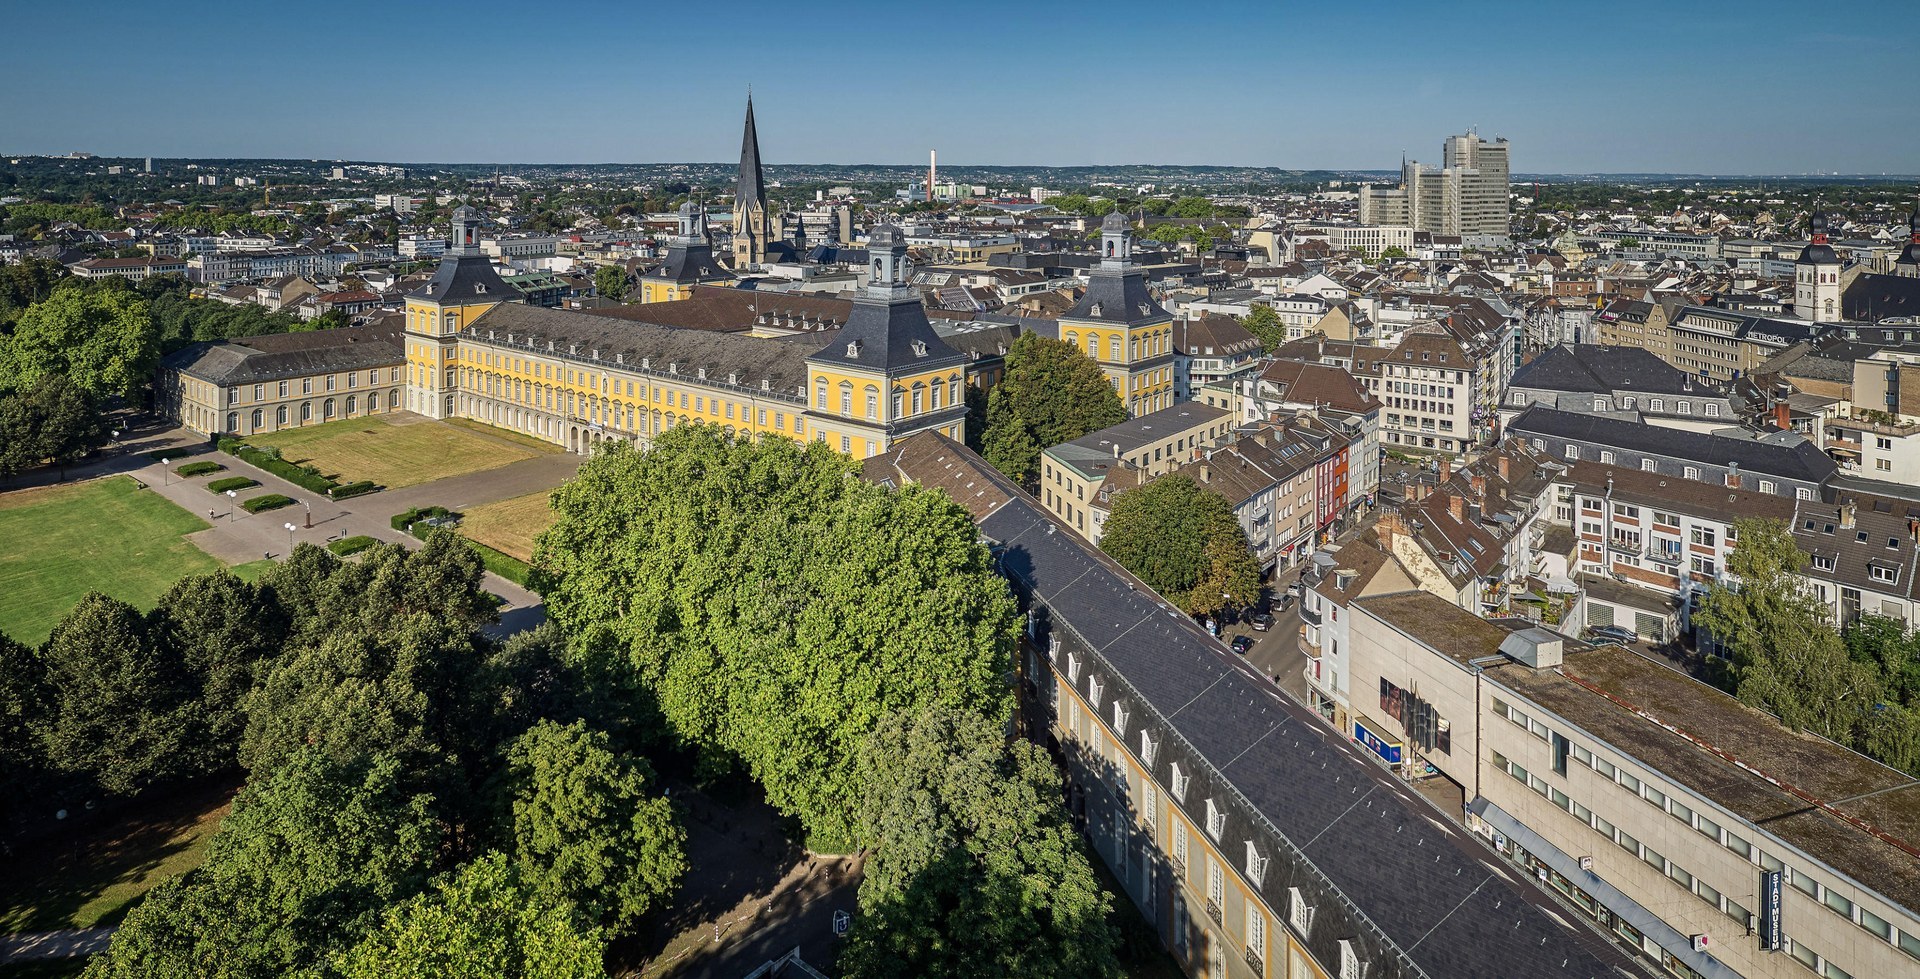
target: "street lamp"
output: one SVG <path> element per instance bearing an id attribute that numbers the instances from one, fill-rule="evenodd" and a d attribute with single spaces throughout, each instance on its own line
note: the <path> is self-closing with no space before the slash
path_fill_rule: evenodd
<path id="1" fill-rule="evenodd" d="M 287 522 L 283 525 L 288 534 L 288 545 L 290 550 L 292 543 L 294 531 L 298 529 L 294 523 Z"/>
<path id="2" fill-rule="evenodd" d="M 163 485 L 170 485 L 170 458 L 162 457 L 160 461 L 163 467 L 163 477 L 165 481 Z"/>
<path id="3" fill-rule="evenodd" d="M 311 502 L 307 502 L 303 504 L 305 508 L 305 527 L 309 529 L 311 528 Z"/>
<path id="4" fill-rule="evenodd" d="M 236 497 L 236 491 L 232 490 L 228 490 L 223 494 L 229 499 L 229 511 L 228 516 L 231 522 L 233 518 L 234 504 Z"/>

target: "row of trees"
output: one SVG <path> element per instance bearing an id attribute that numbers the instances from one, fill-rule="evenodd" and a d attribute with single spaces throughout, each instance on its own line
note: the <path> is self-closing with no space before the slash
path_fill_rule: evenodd
<path id="1" fill-rule="evenodd" d="M 493 975 L 520 962 L 526 975 L 599 976 L 604 945 L 671 896 L 685 870 L 685 836 L 636 743 L 649 737 L 629 722 L 629 706 L 606 698 L 567 660 L 564 645 L 550 628 L 492 643 L 478 630 L 494 618 L 477 557 L 444 531 L 417 551 L 381 544 L 350 564 L 304 544 L 254 586 L 225 572 L 182 579 L 148 614 L 96 593 L 81 601 L 38 650 L 0 642 L 0 774 L 38 809 L 91 792 L 133 797 L 193 778 L 243 770 L 247 780 L 200 867 L 158 887 L 135 909 L 87 974 L 92 977 Z"/>
<path id="2" fill-rule="evenodd" d="M 813 850 L 870 849 L 857 920 L 840 965 L 847 976 L 1004 975 L 1114 976 L 1118 972 L 1109 901 L 1064 813 L 1061 780 L 1040 750 L 1006 738 L 1017 611 L 965 511 L 937 490 L 882 488 L 857 478 L 857 464 L 817 443 L 736 439 L 709 425 L 670 429 L 644 454 L 617 445 L 590 460 L 554 497 L 556 521 L 536 545 L 537 585 L 568 641 L 569 658 L 632 704 L 647 704 L 706 772 L 745 769 L 777 808 L 797 819 Z"/>
<path id="3" fill-rule="evenodd" d="M 1739 587 L 1713 586 L 1693 619 L 1724 651 L 1729 661 L 1718 681 L 1748 705 L 1772 712 L 1790 727 L 1813 731 L 1910 773 L 1920 775 L 1920 634 L 1910 633 L 1899 620 L 1869 614 L 1842 631 L 1833 625 L 1830 605 L 1808 589 L 1800 574 L 1807 560 L 1784 523 L 1756 518 L 1733 522 L 1740 545 L 1729 554 L 1727 571 L 1739 581 Z"/>

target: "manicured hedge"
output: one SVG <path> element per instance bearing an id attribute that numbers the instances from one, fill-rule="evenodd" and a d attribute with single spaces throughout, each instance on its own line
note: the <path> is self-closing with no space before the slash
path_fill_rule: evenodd
<path id="1" fill-rule="evenodd" d="M 337 555 L 345 556 L 357 553 L 368 549 L 379 543 L 379 539 L 365 535 L 356 535 L 328 543 L 327 548 Z"/>
<path id="2" fill-rule="evenodd" d="M 392 517 L 390 523 L 394 530 L 408 531 L 410 526 L 418 521 L 430 518 L 441 518 L 455 515 L 445 507 L 431 506 L 424 508 L 412 508 Z M 428 528 L 423 528 L 421 532 L 414 535 L 423 537 Z"/>
<path id="3" fill-rule="evenodd" d="M 466 541 L 480 557 L 487 571 L 491 572 L 522 587 L 526 588 L 531 570 L 528 564 L 515 557 L 475 541 Z"/>
<path id="4" fill-rule="evenodd" d="M 379 489 L 378 485 L 370 481 L 361 481 L 337 486 L 329 493 L 336 501 L 374 492 Z"/>
<path id="5" fill-rule="evenodd" d="M 183 477 L 191 478 L 216 472 L 223 471 L 226 467 L 218 463 L 207 461 L 199 461 L 180 466 L 174 469 L 174 474 Z"/>
<path id="6" fill-rule="evenodd" d="M 241 507 L 251 513 L 258 513 L 287 506 L 297 502 L 291 498 L 278 494 L 267 494 L 242 501 Z"/>
<path id="7" fill-rule="evenodd" d="M 242 476 L 235 476 L 212 481 L 205 487 L 212 493 L 223 493 L 230 490 L 237 490 L 249 488 L 260 485 L 256 480 Z"/>
<path id="8" fill-rule="evenodd" d="M 321 474 L 318 469 L 310 465 L 296 465 L 283 459 L 276 448 L 264 449 L 248 445 L 236 439 L 221 439 L 218 446 L 222 451 L 235 456 L 248 463 L 313 492 L 328 493 L 338 485 L 335 481 Z"/>

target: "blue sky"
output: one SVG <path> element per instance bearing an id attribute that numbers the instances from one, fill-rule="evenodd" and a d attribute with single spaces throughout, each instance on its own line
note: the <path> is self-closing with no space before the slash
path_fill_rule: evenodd
<path id="1" fill-rule="evenodd" d="M 1514 169 L 1535 172 L 1871 173 L 1920 171 L 1920 90 L 1915 86 L 1920 4 L 1691 0 L 1584 2 L 1333 3 L 1112 0 L 1102 3 L 593 3 L 112 3 L 7 3 L 0 11 L 8 69 L 0 93 L 0 152 L 356 159 L 404 162 L 651 162 L 734 159 L 746 86 L 752 84 L 767 162 L 919 163 L 936 147 L 944 164 L 1208 163 L 1313 168 L 1394 168 L 1403 151 L 1435 161 L 1444 136 L 1468 128 L 1512 139 Z"/>

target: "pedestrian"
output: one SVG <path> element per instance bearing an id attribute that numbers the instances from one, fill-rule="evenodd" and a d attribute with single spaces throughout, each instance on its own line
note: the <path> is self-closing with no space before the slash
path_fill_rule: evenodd
<path id="1" fill-rule="evenodd" d="M 213 521 L 215 518 L 215 512 L 214 508 L 209 508 L 209 521 Z"/>

